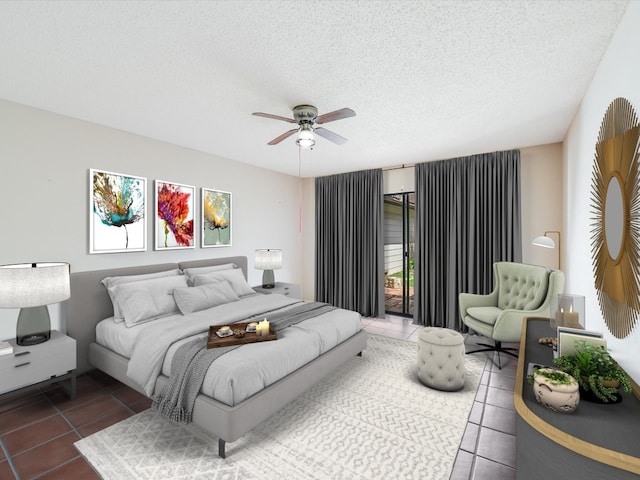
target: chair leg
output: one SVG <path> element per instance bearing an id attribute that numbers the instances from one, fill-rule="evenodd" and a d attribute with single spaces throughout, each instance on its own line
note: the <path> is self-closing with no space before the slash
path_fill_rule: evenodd
<path id="1" fill-rule="evenodd" d="M 500 353 L 504 353 L 516 358 L 518 358 L 517 349 L 509 347 L 502 347 L 501 341 L 495 340 L 495 344 L 493 345 L 483 343 L 479 343 L 478 346 L 485 347 L 483 348 L 467 352 L 465 354 L 470 354 L 482 352 L 496 352 L 498 359 L 497 365 L 500 370 L 502 367 L 501 362 Z M 495 365 L 495 360 L 491 359 L 493 360 Z"/>

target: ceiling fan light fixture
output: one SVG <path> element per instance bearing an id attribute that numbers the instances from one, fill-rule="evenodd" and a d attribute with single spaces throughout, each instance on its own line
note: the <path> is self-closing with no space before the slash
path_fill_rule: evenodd
<path id="1" fill-rule="evenodd" d="M 310 125 L 302 124 L 300 129 L 296 143 L 299 146 L 303 148 L 309 148 L 315 146 L 315 140 L 313 134 L 313 130 Z"/>

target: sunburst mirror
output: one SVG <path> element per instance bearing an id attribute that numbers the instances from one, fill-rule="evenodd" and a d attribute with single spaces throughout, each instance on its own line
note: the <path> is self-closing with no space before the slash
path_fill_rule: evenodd
<path id="1" fill-rule="evenodd" d="M 632 105 L 625 98 L 616 98 L 609 106 L 602 121 L 596 146 L 592 182 L 592 206 L 593 210 L 591 238 L 595 286 L 601 311 L 608 329 L 617 338 L 623 338 L 629 335 L 637 322 L 640 311 L 640 227 L 639 139 L 640 125 Z"/>

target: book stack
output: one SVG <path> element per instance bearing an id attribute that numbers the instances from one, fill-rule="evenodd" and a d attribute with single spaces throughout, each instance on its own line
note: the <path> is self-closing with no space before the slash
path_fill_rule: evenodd
<path id="1" fill-rule="evenodd" d="M 13 347 L 6 341 L 0 341 L 0 356 L 5 355 L 12 354 L 13 352 Z"/>

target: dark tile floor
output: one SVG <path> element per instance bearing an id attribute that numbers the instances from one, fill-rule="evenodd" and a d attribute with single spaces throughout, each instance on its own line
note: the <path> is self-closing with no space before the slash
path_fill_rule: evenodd
<path id="1" fill-rule="evenodd" d="M 95 371 L 77 378 L 77 397 L 72 401 L 60 386 L 51 386 L 12 397 L 0 404 L 0 480 L 48 479 L 98 479 L 99 477 L 72 444 L 84 437 L 118 422 L 149 407 L 151 401 L 139 393 L 102 373 Z"/>
<path id="2" fill-rule="evenodd" d="M 18 395 L 0 403 L 0 480 L 53 479 L 70 480 L 99 478 L 72 444 L 78 440 L 148 408 L 151 401 L 134 390 L 100 372 L 94 371 L 78 377 L 76 400 L 71 400 L 60 386 L 52 386 Z M 515 478 L 515 413 L 513 405 L 513 390 L 516 360 L 503 355 L 503 367 L 500 371 L 491 361 L 487 363 L 457 456 L 451 480 L 506 480 Z M 412 324 L 410 319 L 391 316 L 385 319 L 363 319 L 365 330 L 378 334 L 417 341 L 420 327 Z M 468 337 L 467 344 L 471 349 L 476 337 Z"/>

